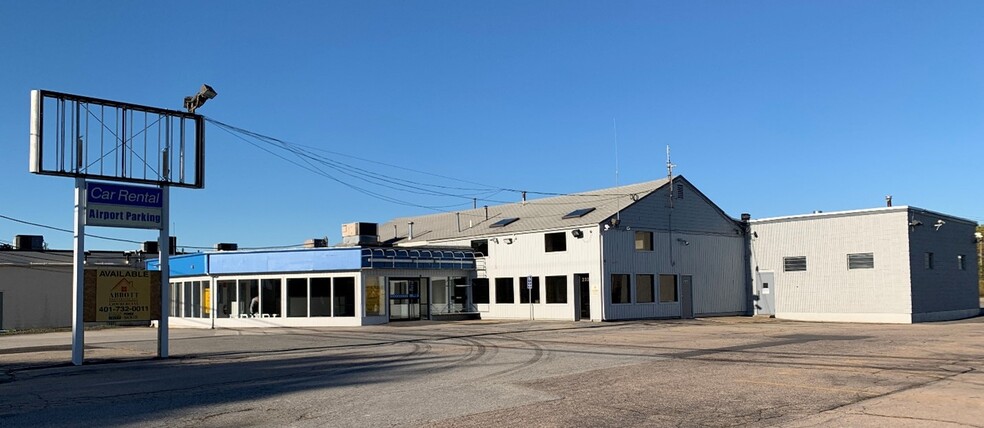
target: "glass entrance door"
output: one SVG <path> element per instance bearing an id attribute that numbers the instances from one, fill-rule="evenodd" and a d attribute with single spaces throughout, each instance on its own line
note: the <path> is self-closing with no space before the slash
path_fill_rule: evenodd
<path id="1" fill-rule="evenodd" d="M 420 280 L 415 278 L 409 279 L 398 279 L 394 278 L 389 280 L 389 293 L 390 321 L 413 320 L 420 320 Z"/>

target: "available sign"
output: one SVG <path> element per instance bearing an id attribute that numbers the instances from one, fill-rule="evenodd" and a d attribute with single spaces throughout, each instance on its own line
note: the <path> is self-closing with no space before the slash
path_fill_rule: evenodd
<path id="1" fill-rule="evenodd" d="M 158 318 L 159 312 L 154 306 L 160 304 L 159 299 L 159 293 L 154 293 L 154 276 L 159 283 L 159 275 L 151 275 L 157 272 L 131 269 L 94 269 L 95 294 L 94 321 L 100 322 L 111 321 L 146 321 Z M 93 276 L 87 270 L 87 277 Z M 156 294 L 158 300 L 154 300 Z"/>
<path id="2" fill-rule="evenodd" d="M 86 206 L 85 225 L 96 226 L 149 229 L 162 229 L 163 194 L 161 188 L 94 182 L 86 182 Z"/>

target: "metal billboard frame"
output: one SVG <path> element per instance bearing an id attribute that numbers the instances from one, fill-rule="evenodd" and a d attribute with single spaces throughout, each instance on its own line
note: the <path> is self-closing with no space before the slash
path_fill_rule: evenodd
<path id="1" fill-rule="evenodd" d="M 205 125 L 204 116 L 192 113 L 47 90 L 31 90 L 30 172 L 41 175 L 58 176 L 200 189 L 204 187 L 205 161 L 204 133 Z M 134 167 L 127 173 L 126 152 L 133 139 L 143 134 L 145 159 L 138 159 L 145 165 L 143 177 L 134 175 Z M 113 139 L 110 149 L 105 154 L 102 140 L 98 151 L 89 146 L 90 135 L 83 135 L 81 127 L 83 105 L 85 109 L 86 131 L 88 131 L 88 118 L 93 117 L 99 127 L 101 139 L 107 132 Z M 100 172 L 94 172 L 81 161 L 94 151 L 100 157 L 95 161 L 99 162 L 115 152 L 120 155 L 119 164 L 110 164 L 116 174 L 106 174 L 100 164 Z M 157 178 L 147 178 L 147 167 L 151 160 L 147 152 L 147 127 L 158 126 L 157 145 L 165 149 L 156 155 L 156 161 L 150 171 Z M 61 158 L 61 165 L 48 165 L 50 158 L 44 138 L 46 126 L 56 133 L 55 154 Z M 88 106 L 97 106 L 103 111 L 107 108 L 111 109 L 118 129 L 109 129 L 105 124 L 103 115 L 97 118 Z M 144 117 L 144 129 L 127 136 L 127 124 L 133 125 L 129 131 L 139 127 L 134 122 L 134 113 L 142 113 Z M 56 107 L 54 128 L 45 118 L 45 102 L 54 102 Z M 188 138 L 184 121 L 192 122 L 192 147 L 187 151 Z M 158 119 L 148 126 L 148 115 L 156 115 Z M 190 174 L 186 174 L 186 162 L 192 162 Z M 65 158 L 71 158 L 72 164 L 65 168 Z M 66 143 L 66 134 L 74 137 L 71 143 Z M 172 142 L 177 142 L 177 154 L 172 148 Z M 65 123 L 66 116 L 75 123 Z M 171 175 L 176 170 L 177 180 Z"/>

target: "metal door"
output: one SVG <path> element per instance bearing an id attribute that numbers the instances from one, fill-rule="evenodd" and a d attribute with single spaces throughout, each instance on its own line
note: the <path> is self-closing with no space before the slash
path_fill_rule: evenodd
<path id="1" fill-rule="evenodd" d="M 694 318 L 693 304 L 692 279 L 692 275 L 681 275 L 681 318 L 686 319 Z"/>
<path id="2" fill-rule="evenodd" d="M 389 312 L 391 321 L 408 320 L 420 320 L 419 303 L 420 298 L 419 289 L 419 279 L 389 279 Z"/>
<path id="3" fill-rule="evenodd" d="M 576 319 L 591 319 L 590 308 L 590 289 L 589 274 L 574 274 L 574 284 L 576 285 L 578 292 L 578 303 L 576 315 L 578 315 Z"/>
<path id="4" fill-rule="evenodd" d="M 759 280 L 757 286 L 757 295 L 758 299 L 756 303 L 756 313 L 763 315 L 775 315 L 775 300 L 776 286 L 773 272 L 760 272 L 758 275 Z"/>

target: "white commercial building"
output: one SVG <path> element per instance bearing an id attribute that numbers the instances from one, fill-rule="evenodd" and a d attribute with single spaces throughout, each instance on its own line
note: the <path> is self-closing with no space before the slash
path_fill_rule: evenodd
<path id="1" fill-rule="evenodd" d="M 34 235 L 19 235 L 15 239 L 16 246 L 0 248 L 0 330 L 17 330 L 37 328 L 67 327 L 72 325 L 72 280 L 73 252 L 69 250 L 44 250 L 43 237 Z M 137 255 L 120 252 L 100 251 L 86 252 L 85 261 L 87 267 L 111 266 L 115 267 L 142 266 L 142 262 Z"/>
<path id="2" fill-rule="evenodd" d="M 750 296 L 746 282 L 745 242 L 742 224 L 729 217 L 682 176 L 614 188 L 478 208 L 465 211 L 395 219 L 378 227 L 380 240 L 400 248 L 443 246 L 470 248 L 479 255 L 469 301 L 482 318 L 498 318 L 570 320 L 613 320 L 684 317 L 746 313 Z"/>
<path id="3" fill-rule="evenodd" d="M 756 313 L 794 320 L 900 323 L 957 319 L 979 315 L 977 259 L 974 235 L 976 222 L 914 207 L 901 206 L 852 211 L 834 212 L 752 220 L 750 241 Z"/>

